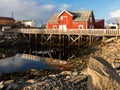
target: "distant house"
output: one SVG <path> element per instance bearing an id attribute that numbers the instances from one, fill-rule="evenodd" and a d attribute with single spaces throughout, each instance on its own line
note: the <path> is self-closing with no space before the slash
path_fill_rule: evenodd
<path id="1" fill-rule="evenodd" d="M 15 19 L 10 17 L 0 17 L 0 29 L 1 27 L 4 31 L 4 28 L 11 28 L 15 23 Z"/>
<path id="2" fill-rule="evenodd" d="M 55 29 L 67 31 L 65 30 L 70 29 L 89 29 L 93 28 L 91 29 L 95 28 L 95 22 L 96 24 L 95 19 L 93 12 L 94 11 L 89 10 L 77 11 L 71 11 L 73 12 L 65 10 L 64 10 L 60 13 L 54 13 L 49 19 L 47 23 L 46 29 L 47 28 L 48 29 Z M 105 26 L 100 26 L 103 27 Z"/>
<path id="3" fill-rule="evenodd" d="M 36 24 L 35 20 L 21 20 L 21 23 L 25 25 L 27 27 L 35 27 L 36 25 Z"/>
<path id="4" fill-rule="evenodd" d="M 111 23 L 107 25 L 106 28 L 109 29 L 118 29 L 119 25 L 118 23 Z"/>
<path id="5" fill-rule="evenodd" d="M 104 27 L 104 19 L 96 19 L 95 22 L 95 28 L 103 29 Z"/>

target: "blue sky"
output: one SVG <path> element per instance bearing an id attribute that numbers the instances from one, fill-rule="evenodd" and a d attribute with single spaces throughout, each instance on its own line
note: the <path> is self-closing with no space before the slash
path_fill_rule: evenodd
<path id="1" fill-rule="evenodd" d="M 95 18 L 100 19 L 102 18 L 106 20 L 106 21 L 110 18 L 119 17 L 120 15 L 120 0 L 0 0 L 0 16 L 12 16 L 12 11 L 14 14 L 14 18 L 17 19 L 34 19 L 39 21 L 41 20 L 46 21 L 53 13 L 62 11 L 63 10 L 75 11 L 84 10 L 93 10 Z"/>

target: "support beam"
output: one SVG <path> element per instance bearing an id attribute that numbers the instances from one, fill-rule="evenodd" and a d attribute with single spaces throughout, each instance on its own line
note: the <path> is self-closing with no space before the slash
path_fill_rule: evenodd
<path id="1" fill-rule="evenodd" d="M 38 44 L 37 39 L 37 34 L 35 34 L 35 51 L 37 56 L 37 42 Z"/>
<path id="2" fill-rule="evenodd" d="M 90 34 L 89 39 L 89 46 L 91 46 L 92 39 L 91 38 L 92 36 Z"/>
<path id="3" fill-rule="evenodd" d="M 70 36 L 69 37 L 72 41 L 73 42 L 69 44 L 72 45 L 75 41 L 76 45 L 78 43 L 76 42 L 80 37 L 81 35 L 78 36 L 78 37 L 74 39 Z"/>

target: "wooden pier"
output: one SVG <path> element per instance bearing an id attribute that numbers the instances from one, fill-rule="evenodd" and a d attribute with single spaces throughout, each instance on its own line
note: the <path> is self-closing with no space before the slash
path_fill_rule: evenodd
<path id="1" fill-rule="evenodd" d="M 77 44 L 79 47 L 82 42 L 83 42 L 82 39 L 83 36 L 87 36 L 89 39 L 89 43 L 90 45 L 93 41 L 93 37 L 102 37 L 102 43 L 106 42 L 104 41 L 104 37 L 108 36 L 111 37 L 116 37 L 120 36 L 120 30 L 118 29 L 84 29 L 86 30 L 82 29 L 82 30 L 77 29 L 73 30 L 75 29 L 66 30 L 66 32 L 63 30 L 52 30 L 48 29 L 50 30 L 44 29 L 20 29 L 19 28 L 18 33 L 21 33 L 25 35 L 23 36 L 28 35 L 29 39 L 27 40 L 29 41 L 31 37 L 31 35 L 35 35 L 35 38 L 41 38 L 41 44 L 44 43 L 45 45 L 45 42 L 49 44 L 55 44 L 55 42 L 58 42 L 58 44 L 60 43 L 64 44 L 68 43 L 69 45 L 76 44 Z"/>
<path id="2" fill-rule="evenodd" d="M 86 45 L 94 47 L 94 44 L 103 43 L 103 44 L 107 42 L 107 43 L 115 39 L 120 36 L 120 32 L 119 29 L 97 29 L 75 30 L 66 30 L 66 32 L 63 30 L 56 30 L 38 29 L 20 29 L 11 31 L 12 32 L 19 33 L 21 38 L 22 36 L 23 38 L 29 44 L 26 44 L 27 48 L 25 49 L 28 49 L 23 52 L 24 54 L 27 50 L 27 53 L 32 54 L 34 52 L 35 52 L 34 54 L 38 55 L 40 54 L 39 51 L 45 53 L 43 52 L 47 52 L 48 56 L 52 58 L 54 58 L 54 56 L 60 59 L 71 59 L 80 55 L 81 54 L 77 52 L 81 52 L 81 50 L 80 48 L 84 47 Z M 65 57 L 67 58 L 64 58 Z"/>
<path id="3" fill-rule="evenodd" d="M 76 29 L 69 29 L 65 31 L 63 30 L 58 30 L 44 29 L 18 29 L 19 34 L 20 33 L 29 34 L 53 34 L 68 35 L 85 35 L 100 36 L 120 36 L 120 30 L 118 29 L 80 29 L 82 30 Z"/>

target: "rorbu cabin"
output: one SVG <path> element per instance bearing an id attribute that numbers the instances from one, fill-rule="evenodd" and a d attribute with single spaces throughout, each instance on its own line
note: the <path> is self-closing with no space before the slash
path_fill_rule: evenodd
<path id="1" fill-rule="evenodd" d="M 95 18 L 92 10 L 87 10 L 75 11 L 71 12 L 71 11 L 64 10 L 60 13 L 54 13 L 49 19 L 47 23 L 47 29 L 54 30 L 62 30 L 67 31 L 65 30 L 75 29 L 79 30 L 84 29 L 94 29 L 95 27 Z M 103 26 L 97 25 L 100 27 L 105 27 Z"/>
<path id="2" fill-rule="evenodd" d="M 12 27 L 15 23 L 15 19 L 10 17 L 0 17 L 0 28 L 2 29 L 7 28 L 11 28 L 11 25 Z"/>

